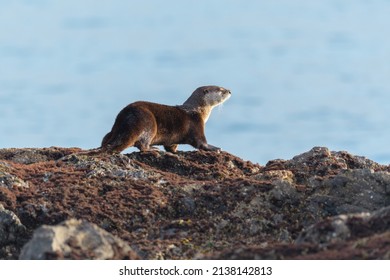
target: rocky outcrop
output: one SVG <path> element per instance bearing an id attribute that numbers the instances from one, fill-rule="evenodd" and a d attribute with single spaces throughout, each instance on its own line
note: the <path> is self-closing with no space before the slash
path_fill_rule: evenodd
<path id="1" fill-rule="evenodd" d="M 12 256 L 18 254 L 20 246 L 26 241 L 27 236 L 27 231 L 24 225 L 23 226 L 18 217 L 11 211 L 5 209 L 1 203 L 0 205 L 0 256 L 5 259 L 12 258 Z"/>
<path id="2" fill-rule="evenodd" d="M 123 241 L 93 224 L 83 221 L 71 219 L 54 226 L 49 226 L 45 225 L 35 230 L 32 238 L 23 248 L 19 257 L 21 259 L 32 259 L 36 260 L 43 259 L 96 259 L 100 260 L 113 259 L 138 259 L 137 254 Z"/>
<path id="3" fill-rule="evenodd" d="M 18 244 L 13 237 L 1 238 L 14 234 L 10 227 L 6 227 L 0 237 L 11 249 L 0 251 L 0 258 L 112 259 L 116 258 L 167 259 L 317 259 L 388 259 L 390 248 L 389 208 L 390 204 L 390 179 L 389 166 L 380 165 L 363 157 L 354 156 L 346 152 L 332 152 L 325 148 L 317 147 L 290 160 L 273 160 L 262 166 L 243 160 L 225 152 L 218 153 L 202 151 L 171 153 L 136 153 L 106 156 L 85 156 L 78 148 L 14 149 L 0 149 L 0 202 L 9 213 L 14 213 L 24 230 L 15 234 L 23 236 Z M 65 236 L 60 243 L 55 243 L 48 237 Z M 79 236 L 89 236 L 84 240 Z"/>
<path id="4" fill-rule="evenodd" d="M 353 239 L 362 238 L 376 234 L 386 233 L 390 228 L 390 207 L 386 207 L 371 213 L 369 212 L 364 212 L 356 214 L 343 214 L 327 218 L 305 229 L 298 237 L 296 241 L 297 244 L 310 243 L 320 244 L 322 246 L 326 246 L 342 241 Z"/>
<path id="5" fill-rule="evenodd" d="M 26 229 L 21 223 L 17 216 L 11 211 L 4 209 L 3 205 L 1 203 L 0 206 L 0 246 L 2 246 L 15 243 L 20 236 L 26 233 Z"/>

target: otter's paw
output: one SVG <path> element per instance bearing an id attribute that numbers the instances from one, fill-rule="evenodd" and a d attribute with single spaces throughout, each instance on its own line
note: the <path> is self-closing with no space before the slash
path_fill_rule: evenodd
<path id="1" fill-rule="evenodd" d="M 208 144 L 205 144 L 201 146 L 200 149 L 208 151 L 212 151 L 219 152 L 221 151 L 221 148 Z"/>

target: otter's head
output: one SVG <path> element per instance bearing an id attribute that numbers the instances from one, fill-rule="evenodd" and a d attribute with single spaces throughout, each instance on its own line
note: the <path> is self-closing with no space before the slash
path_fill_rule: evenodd
<path id="1" fill-rule="evenodd" d="M 204 121 L 205 123 L 208 119 L 212 109 L 216 106 L 226 101 L 231 95 L 231 91 L 222 87 L 216 86 L 203 86 L 196 89 L 191 95 L 184 103 L 183 106 L 186 110 L 194 110 L 200 112 Z"/>
<path id="2" fill-rule="evenodd" d="M 222 103 L 228 99 L 231 95 L 231 91 L 222 87 L 216 86 L 203 86 L 196 89 L 189 98 L 185 101 L 183 105 L 187 107 L 199 108 L 200 107 L 211 107 L 210 109 Z"/>

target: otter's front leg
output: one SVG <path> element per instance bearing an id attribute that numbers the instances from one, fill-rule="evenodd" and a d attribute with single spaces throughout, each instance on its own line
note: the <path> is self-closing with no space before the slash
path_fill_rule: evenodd
<path id="1" fill-rule="evenodd" d="M 195 140 L 192 146 L 193 146 L 198 149 L 208 151 L 220 151 L 221 149 L 212 145 L 208 144 L 207 143 L 206 136 L 205 138 L 204 133 L 201 133 L 194 137 Z"/>
<path id="2" fill-rule="evenodd" d="M 199 149 L 209 151 L 219 151 L 217 152 L 221 151 L 221 148 L 205 143 L 202 143 L 199 147 Z"/>
<path id="3" fill-rule="evenodd" d="M 178 145 L 177 144 L 173 144 L 171 145 L 164 145 L 164 149 L 168 152 L 175 153 L 177 152 L 177 149 Z"/>

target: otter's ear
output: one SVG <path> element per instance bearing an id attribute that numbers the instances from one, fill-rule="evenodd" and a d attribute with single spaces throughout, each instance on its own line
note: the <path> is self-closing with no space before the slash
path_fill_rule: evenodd
<path id="1" fill-rule="evenodd" d="M 205 94 L 209 93 L 208 89 L 204 89 L 203 92 Z"/>

